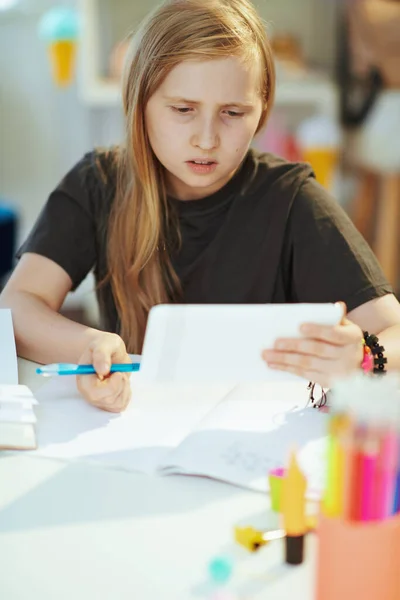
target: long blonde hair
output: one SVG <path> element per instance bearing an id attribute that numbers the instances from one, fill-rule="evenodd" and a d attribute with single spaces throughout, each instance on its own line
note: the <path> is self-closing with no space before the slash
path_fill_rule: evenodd
<path id="1" fill-rule="evenodd" d="M 172 69 L 182 61 L 190 59 L 214 59 L 229 56 L 237 56 L 250 61 L 259 57 L 262 69 L 261 91 L 263 98 L 263 109 L 257 131 L 262 128 L 272 107 L 275 89 L 275 73 L 272 53 L 262 21 L 249 0 L 168 0 L 149 15 L 131 41 L 125 63 L 122 94 L 127 129 L 126 142 L 118 157 L 118 175 L 116 196 L 111 214 L 108 235 L 108 259 L 109 275 L 115 302 L 121 323 L 120 333 L 130 352 L 141 352 L 148 313 L 152 306 L 179 298 L 180 285 L 169 258 L 166 248 L 168 229 L 174 226 L 168 210 L 163 168 L 152 151 L 145 127 L 145 109 L 148 101 Z"/>

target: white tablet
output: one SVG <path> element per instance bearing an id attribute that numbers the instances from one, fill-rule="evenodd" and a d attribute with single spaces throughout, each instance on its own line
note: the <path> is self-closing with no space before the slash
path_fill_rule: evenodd
<path id="1" fill-rule="evenodd" d="M 273 346 L 276 339 L 280 337 L 300 337 L 299 328 L 302 323 L 309 322 L 328 325 L 338 324 L 343 316 L 340 304 L 266 304 L 244 305 L 239 304 L 161 305 L 151 308 L 146 329 L 141 362 L 140 379 L 149 381 L 198 382 L 206 383 L 217 382 L 250 382 L 272 380 L 300 379 L 291 374 L 269 369 L 261 357 L 262 350 Z"/>

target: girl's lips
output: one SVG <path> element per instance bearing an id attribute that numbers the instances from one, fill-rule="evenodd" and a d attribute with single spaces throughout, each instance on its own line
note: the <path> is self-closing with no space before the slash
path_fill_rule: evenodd
<path id="1" fill-rule="evenodd" d="M 193 161 L 187 161 L 186 163 L 189 167 L 195 174 L 204 175 L 210 174 L 210 173 L 214 172 L 217 166 L 217 162 L 211 162 L 208 164 L 204 164 L 196 163 Z"/>

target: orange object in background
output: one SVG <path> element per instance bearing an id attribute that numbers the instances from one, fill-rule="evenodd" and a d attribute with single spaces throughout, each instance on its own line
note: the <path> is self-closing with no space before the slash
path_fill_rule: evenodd
<path id="1" fill-rule="evenodd" d="M 53 81 L 59 86 L 62 87 L 70 85 L 74 79 L 76 56 L 76 49 L 77 43 L 73 40 L 60 40 L 49 43 L 48 50 L 50 57 Z"/>
<path id="2" fill-rule="evenodd" d="M 318 530 L 318 553 L 316 587 L 315 600 L 400 600 L 400 570 L 399 565 L 400 543 L 400 516 L 398 515 L 384 521 L 367 523 L 352 523 L 346 520 L 325 517 L 321 515 Z"/>
<path id="3" fill-rule="evenodd" d="M 77 43 L 79 36 L 79 16 L 77 11 L 71 8 L 59 6 L 55 6 L 43 14 L 40 20 L 38 30 L 40 38 L 45 42 L 50 62 L 52 78 L 54 83 L 60 87 L 67 87 L 73 82 L 75 74 L 76 54 Z"/>
<path id="4" fill-rule="evenodd" d="M 338 166 L 341 146 L 341 133 L 339 125 L 333 119 L 326 115 L 317 115 L 303 121 L 297 130 L 296 139 L 302 156 L 302 160 L 310 163 L 314 170 L 316 177 L 320 184 L 328 189 L 332 188 L 335 174 Z"/>
<path id="5" fill-rule="evenodd" d="M 309 162 L 313 168 L 317 181 L 329 190 L 332 186 L 334 177 L 339 161 L 339 153 L 338 149 L 332 148 L 317 147 L 313 148 L 311 147 L 302 150 L 302 157 L 305 162 Z"/>

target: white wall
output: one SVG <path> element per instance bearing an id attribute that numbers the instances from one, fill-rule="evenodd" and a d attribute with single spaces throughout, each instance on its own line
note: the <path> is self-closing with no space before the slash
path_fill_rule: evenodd
<path id="1" fill-rule="evenodd" d="M 106 144 L 119 138 L 121 129 L 119 111 L 92 111 L 78 103 L 76 86 L 62 90 L 55 87 L 52 82 L 45 48 L 37 33 L 37 25 L 41 12 L 27 13 L 14 12 L 10 15 L 0 14 L 0 197 L 15 204 L 21 215 L 20 239 L 25 236 L 50 192 L 66 171 L 88 150 L 95 144 Z M 42 0 L 41 9 L 46 4 Z"/>

